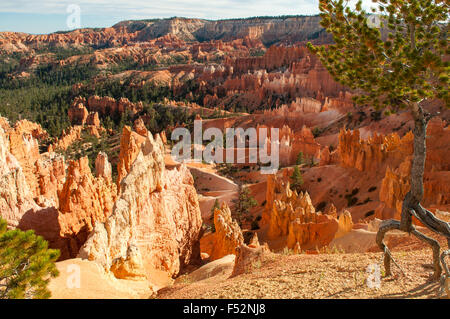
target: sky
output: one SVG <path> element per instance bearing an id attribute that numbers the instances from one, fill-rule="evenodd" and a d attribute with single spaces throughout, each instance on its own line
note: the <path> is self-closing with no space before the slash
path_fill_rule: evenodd
<path id="1" fill-rule="evenodd" d="M 243 18 L 256 16 L 301 15 L 318 14 L 318 0 L 173 0 L 88 0 L 0 0 L 0 31 L 12 31 L 39 34 L 70 30 L 80 27 L 109 27 L 120 21 L 157 18 L 168 18 L 172 16 L 211 19 Z"/>

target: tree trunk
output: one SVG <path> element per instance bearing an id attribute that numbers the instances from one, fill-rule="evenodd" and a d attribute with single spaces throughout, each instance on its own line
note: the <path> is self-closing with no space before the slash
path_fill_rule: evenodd
<path id="1" fill-rule="evenodd" d="M 428 228 L 436 233 L 446 237 L 450 246 L 450 224 L 435 217 L 433 213 L 423 208 L 420 204 L 424 194 L 423 179 L 425 167 L 426 153 L 426 134 L 428 119 L 425 115 L 423 110 L 418 103 L 412 103 L 411 109 L 415 125 L 413 132 L 414 134 L 414 150 L 411 171 L 410 190 L 405 197 L 403 202 L 400 222 L 395 220 L 387 220 L 382 222 L 378 231 L 376 241 L 378 246 L 385 253 L 384 260 L 385 269 L 387 277 L 391 274 L 390 262 L 392 258 L 389 250 L 383 240 L 387 232 L 396 229 L 410 233 L 431 246 L 433 251 L 434 279 L 439 279 L 442 272 L 441 262 L 448 278 L 449 275 L 448 267 L 445 262 L 445 257 L 450 255 L 450 251 L 444 252 L 439 260 L 440 248 L 439 243 L 433 239 L 416 230 L 412 223 L 412 216 L 414 216 Z"/>
<path id="2" fill-rule="evenodd" d="M 414 122 L 415 124 L 413 131 L 414 137 L 414 147 L 411 171 L 410 184 L 410 190 L 405 197 L 403 202 L 401 218 L 400 229 L 406 232 L 412 232 L 412 215 L 409 213 L 410 209 L 419 205 L 423 198 L 424 191 L 423 184 L 423 179 L 425 167 L 426 155 L 426 141 L 427 121 L 424 116 L 422 108 L 415 102 L 412 106 Z"/>

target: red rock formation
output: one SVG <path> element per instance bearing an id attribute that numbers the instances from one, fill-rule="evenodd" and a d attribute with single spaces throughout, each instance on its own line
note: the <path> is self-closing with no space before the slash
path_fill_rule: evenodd
<path id="1" fill-rule="evenodd" d="M 231 277 L 237 276 L 241 274 L 248 273 L 253 271 L 257 271 L 260 266 L 264 263 L 270 259 L 271 254 L 270 250 L 267 245 L 268 244 L 260 246 L 259 242 L 254 242 L 253 244 L 248 246 L 243 244 L 236 248 L 237 254 L 233 270 Z"/>
<path id="2" fill-rule="evenodd" d="M 322 111 L 330 110 L 335 109 L 340 110 L 344 110 L 352 108 L 354 104 L 351 93 L 347 91 L 340 91 L 338 97 L 326 97 L 322 106 Z"/>
<path id="3" fill-rule="evenodd" d="M 45 153 L 40 155 L 40 159 L 36 162 L 35 175 L 37 179 L 38 188 L 39 192 L 37 200 L 38 204 L 43 207 L 48 206 L 59 207 L 59 202 L 58 193 L 63 187 L 66 174 L 65 160 L 63 156 L 55 153 Z"/>
<path id="4" fill-rule="evenodd" d="M 173 275 L 178 273 L 182 267 L 200 258 L 199 240 L 202 220 L 192 176 L 184 165 L 169 171 L 164 170 L 164 147 L 159 136 L 156 142 L 150 137 L 144 137 L 125 128 L 126 142 L 122 142 L 122 162 L 125 172 L 121 199 L 116 202 L 116 185 L 111 182 L 111 166 L 108 161 L 106 154 L 100 153 L 96 161 L 96 179 L 91 173 L 86 157 L 76 161 L 70 161 L 66 175 L 64 158 L 54 153 L 39 155 L 34 172 L 38 193 L 36 199 L 43 208 L 39 207 L 34 201 L 19 163 L 10 152 L 9 140 L 1 130 L 0 143 L 0 170 L 4 180 L 0 185 L 0 210 L 10 226 L 34 230 L 48 240 L 51 247 L 61 249 L 61 259 L 75 257 L 96 223 L 105 222 L 116 204 L 115 216 L 123 216 L 124 206 L 130 204 L 136 214 L 128 226 L 130 237 L 144 243 L 137 246 L 143 257 L 141 261 L 138 254 L 125 254 L 111 265 L 119 278 L 139 277 L 140 262 L 144 263 L 146 269 L 163 269 Z M 28 140 L 17 138 L 16 149 L 23 149 Z M 138 154 L 126 154 L 125 150 L 132 152 L 139 143 Z M 139 137 L 147 141 L 145 145 L 136 141 Z M 126 244 L 127 250 L 131 251 L 132 244 Z M 125 169 L 132 171 L 136 167 L 132 176 Z M 153 240 L 146 238 L 151 232 Z M 8 124 L 2 121 L 2 126 Z"/>
<path id="5" fill-rule="evenodd" d="M 327 206 L 324 212 L 324 214 L 335 218 L 338 218 L 337 210 L 335 206 L 331 202 L 331 204 Z"/>
<path id="6" fill-rule="evenodd" d="M 338 219 L 338 230 L 336 234 L 335 233 L 335 238 L 339 238 L 342 237 L 348 233 L 353 229 L 353 225 L 352 216 L 347 210 L 344 210 L 340 215 Z"/>
<path id="7" fill-rule="evenodd" d="M 315 56 L 311 55 L 303 45 L 296 45 L 288 47 L 280 46 L 274 46 L 267 50 L 264 56 L 248 58 L 252 46 L 245 48 L 228 43 L 218 42 L 206 46 L 216 48 L 199 59 L 207 61 L 217 55 L 219 48 L 226 46 L 230 57 L 221 65 L 202 65 L 198 64 L 169 66 L 166 70 L 151 71 L 137 71 L 124 74 L 131 82 L 131 86 L 142 87 L 145 83 L 152 82 L 171 87 L 175 96 L 181 99 L 192 100 L 195 94 L 203 96 L 204 105 L 208 109 L 200 109 L 207 115 L 216 107 L 221 110 L 234 104 L 239 104 L 250 110 L 262 108 L 267 109 L 275 107 L 282 107 L 281 96 L 287 101 L 286 108 L 298 113 L 305 113 L 318 112 L 333 109 L 343 109 L 353 107 L 351 96 L 345 88 L 337 84 L 331 77 Z M 132 103 L 125 98 L 117 101 L 112 98 L 93 96 L 86 100 L 80 98 L 75 101 L 85 105 L 90 112 L 98 112 L 100 116 L 122 113 L 126 108 L 134 115 L 144 107 L 139 103 Z M 142 57 L 132 58 L 138 61 L 149 55 L 157 56 L 156 52 L 146 53 L 141 46 L 133 46 L 111 52 L 101 52 L 103 60 L 97 61 L 103 65 L 114 63 L 119 63 L 122 58 L 117 58 L 128 51 L 127 59 L 138 51 Z M 189 92 L 186 96 L 185 82 L 192 80 L 198 84 L 198 90 Z M 193 44 L 190 52 L 186 51 L 186 56 L 194 55 L 207 44 Z M 195 104 L 185 106 L 195 113 Z M 142 64 L 149 63 L 145 60 Z"/>
<path id="8" fill-rule="evenodd" d="M 100 178 L 101 177 L 107 181 L 110 182 L 112 181 L 112 167 L 108 160 L 108 158 L 107 154 L 103 152 L 99 152 L 99 153 L 96 159 L 95 164 L 96 177 Z"/>
<path id="9" fill-rule="evenodd" d="M 71 124 L 74 125 L 84 125 L 86 122 L 89 112 L 88 111 L 82 103 L 73 103 L 71 107 L 69 108 L 68 112 L 68 116 Z"/>
<path id="10" fill-rule="evenodd" d="M 145 268 L 142 261 L 142 257 L 139 250 L 136 246 L 130 245 L 128 248 L 126 255 L 126 258 L 121 257 L 115 260 L 112 265 L 111 270 L 115 275 L 117 279 L 134 280 L 145 280 L 148 278 L 145 274 Z"/>
<path id="11" fill-rule="evenodd" d="M 65 177 L 65 167 L 64 158 L 54 153 L 39 154 L 39 141 L 47 138 L 48 134 L 42 129 L 40 125 L 25 120 L 21 120 L 16 123 L 12 129 L 7 123 L 3 125 L 7 130 L 7 135 L 9 139 L 9 150 L 13 156 L 17 159 L 25 176 L 27 184 L 30 189 L 35 200 L 41 207 L 58 207 L 58 201 L 57 192 L 62 186 L 62 182 Z"/>
<path id="12" fill-rule="evenodd" d="M 72 125 L 90 125 L 96 127 L 100 127 L 100 121 L 99 117 L 98 112 L 91 112 L 90 114 L 86 107 L 79 101 L 84 101 L 78 97 L 69 109 L 68 112 L 69 119 Z"/>
<path id="13" fill-rule="evenodd" d="M 120 191 L 120 184 L 122 180 L 129 172 L 133 163 L 140 151 L 142 145 L 145 141 L 145 137 L 137 133 L 132 131 L 130 127 L 126 126 L 123 129 L 121 137 L 119 159 L 117 168 L 118 170 L 118 175 L 117 186 Z"/>
<path id="14" fill-rule="evenodd" d="M 293 47 L 271 46 L 262 57 L 243 58 L 234 60 L 229 60 L 228 63 L 232 66 L 235 73 L 246 73 L 250 70 L 259 70 L 264 69 L 269 71 L 275 69 L 282 67 L 280 66 L 288 65 L 292 63 L 300 60 L 304 58 L 309 55 L 307 49 L 298 47 Z"/>
<path id="15" fill-rule="evenodd" d="M 65 247 L 65 240 L 61 238 L 59 232 L 60 228 L 58 220 L 58 212 L 55 207 L 40 207 L 34 202 L 32 193 L 29 188 L 19 163 L 9 151 L 9 143 L 0 127 L 0 216 L 7 221 L 9 227 L 25 230 L 33 229 L 36 234 L 43 236 L 49 242 L 51 247 L 62 249 Z"/>
<path id="16" fill-rule="evenodd" d="M 286 94 L 295 100 L 291 106 L 301 103 L 297 98 L 306 97 L 327 97 L 332 96 L 337 97 L 341 91 L 345 91 L 344 87 L 336 83 L 322 65 L 316 56 L 310 54 L 305 47 L 297 46 L 288 47 L 276 46 L 269 48 L 264 56 L 252 58 L 240 58 L 226 61 L 225 64 L 233 68 L 233 72 L 236 77 L 227 79 L 224 83 L 224 87 L 227 91 L 235 93 L 253 91 L 253 95 L 261 99 L 270 95 L 270 93 L 282 94 Z M 306 106 L 306 110 L 316 112 L 323 109 L 322 107 L 311 105 Z M 283 73 L 278 73 L 272 72 L 282 66 L 286 66 L 289 68 Z M 263 101 L 256 101 L 258 104 Z"/>
<path id="17" fill-rule="evenodd" d="M 83 126 L 77 125 L 79 126 L 74 126 L 70 128 L 70 131 L 66 133 L 65 129 L 64 131 L 63 129 L 62 135 L 55 143 L 51 144 L 48 148 L 48 152 L 53 152 L 59 150 L 65 150 L 76 141 L 80 140 L 81 138 L 81 134 L 83 130 Z"/>
<path id="18" fill-rule="evenodd" d="M 108 215 L 115 200 L 115 185 L 109 184 L 102 179 L 94 179 L 90 173 L 86 158 L 79 161 L 70 163 L 67 177 L 65 171 L 65 162 L 63 157 L 54 153 L 39 154 L 37 142 L 33 136 L 32 131 L 37 138 L 41 133 L 37 126 L 21 121 L 16 124 L 15 128 L 10 130 L 8 137 L 15 144 L 10 144 L 2 130 L 0 144 L 1 148 L 0 165 L 5 173 L 9 171 L 8 175 L 3 175 L 4 181 L 8 180 L 0 192 L 4 197 L 0 196 L 0 210 L 10 226 L 17 227 L 25 230 L 32 229 L 49 241 L 51 247 L 61 249 L 61 259 L 68 258 L 77 254 L 79 246 L 85 241 L 90 226 L 98 219 L 104 220 L 103 214 Z M 9 150 L 13 150 L 21 158 L 22 164 L 13 156 Z M 22 166 L 27 167 L 28 177 L 23 173 Z M 33 187 L 33 191 L 28 187 L 29 182 Z"/>
<path id="19" fill-rule="evenodd" d="M 223 257 L 232 254 L 236 254 L 236 248 L 245 242 L 240 228 L 236 221 L 232 219 L 230 209 L 224 201 L 221 208 L 215 210 L 214 215 L 214 223 L 216 232 L 214 234 L 214 241 L 212 251 L 210 255 L 210 260 L 212 261 Z"/>
<path id="20" fill-rule="evenodd" d="M 90 112 L 86 120 L 86 124 L 93 127 L 98 128 L 100 127 L 100 121 L 99 116 L 97 112 Z"/>
<path id="21" fill-rule="evenodd" d="M 91 96 L 87 100 L 80 98 L 75 101 L 82 101 L 87 108 L 91 112 L 97 112 L 101 116 L 111 116 L 114 114 L 121 114 L 125 112 L 126 109 L 128 111 L 133 115 L 142 110 L 143 106 L 142 102 L 134 103 L 130 102 L 127 98 L 122 98 L 116 101 L 114 98 L 108 97 Z"/>
<path id="22" fill-rule="evenodd" d="M 401 138 L 395 133 L 386 136 L 375 134 L 367 140 L 361 140 L 359 130 L 350 131 L 343 128 L 339 135 L 339 140 L 338 151 L 340 159 L 340 164 L 344 167 L 350 167 L 355 168 L 361 171 L 367 171 L 376 169 L 387 163 L 399 163 L 406 156 L 412 153 L 412 142 L 413 136 L 411 132 Z"/>
<path id="23" fill-rule="evenodd" d="M 380 199 L 383 203 L 376 211 L 375 217 L 382 219 L 387 219 L 391 218 L 400 219 L 402 208 L 403 199 L 410 189 L 410 176 L 412 156 L 408 156 L 402 164 L 396 169 L 387 168 L 385 176 L 382 181 L 379 195 Z M 450 208 L 450 171 L 426 171 L 424 175 L 424 197 L 422 204 L 426 207 L 440 207 L 444 210 Z"/>
<path id="24" fill-rule="evenodd" d="M 100 138 L 102 132 L 106 132 L 104 128 L 100 126 L 100 124 L 97 113 L 90 113 L 86 121 L 86 125 L 77 125 L 70 127 L 70 131 L 63 130 L 61 137 L 48 147 L 48 152 L 61 151 L 67 150 L 71 145 L 77 141 L 82 140 L 82 134 L 83 132 L 96 137 Z"/>
<path id="25" fill-rule="evenodd" d="M 321 146 L 316 142 L 312 133 L 310 129 L 305 126 L 302 127 L 301 131 L 294 133 L 288 126 L 284 126 L 280 131 L 280 165 L 285 166 L 296 164 L 297 158 L 299 153 L 302 152 L 304 157 L 305 162 L 309 158 L 313 158 L 318 159 L 320 156 Z"/>
<path id="26" fill-rule="evenodd" d="M 339 155 L 337 151 L 338 150 L 331 151 L 330 153 L 330 148 L 327 146 L 326 146 L 320 150 L 319 156 L 320 162 L 319 160 L 319 165 L 321 166 L 333 164 L 337 164 L 339 161 Z"/>
<path id="27" fill-rule="evenodd" d="M 340 229 L 338 221 L 329 208 L 326 214 L 316 211 L 307 192 L 298 194 L 294 191 L 291 191 L 289 183 L 282 177 L 272 175 L 268 177 L 267 184 L 266 205 L 263 218 L 261 225 L 268 224 L 268 239 L 275 240 L 282 238 L 286 238 L 287 248 L 294 249 L 299 245 L 301 250 L 307 250 L 319 248 L 326 246 L 334 239 L 338 229 L 341 230 L 340 235 L 347 231 L 347 223 L 341 222 L 342 226 Z"/>
<path id="28" fill-rule="evenodd" d="M 294 249 L 298 244 L 302 250 L 312 250 L 326 246 L 334 239 L 338 229 L 338 224 L 335 219 L 327 215 L 317 214 L 313 220 L 305 219 L 302 220 L 301 216 L 291 221 L 289 225 L 289 229 L 287 243 L 287 248 Z"/>
<path id="29" fill-rule="evenodd" d="M 51 45 L 62 47 L 69 46 L 92 45 L 119 44 L 124 44 L 128 40 L 136 36 L 136 33 L 129 33 L 123 28 L 106 28 L 99 32 L 88 29 L 81 29 L 73 31 L 69 33 L 58 33 L 42 35 L 33 35 L 21 33 L 5 32 L 0 33 L 0 49 L 9 52 L 23 51 L 26 52 L 33 48 L 38 48 L 42 46 Z"/>
<path id="30" fill-rule="evenodd" d="M 60 232 L 63 237 L 70 238 L 75 238 L 76 242 L 72 241 L 70 249 L 70 253 L 71 257 L 76 256 L 80 247 L 85 241 L 89 232 L 93 229 L 95 222 L 104 222 L 111 213 L 116 197 L 116 186 L 109 181 L 102 178 L 95 178 L 92 176 L 87 156 L 75 161 L 70 161 L 64 186 L 58 194 L 59 200 L 59 210 L 62 214 L 59 216 Z"/>
<path id="31" fill-rule="evenodd" d="M 188 103 L 184 106 L 195 113 L 199 109 L 207 115 L 212 113 L 214 108 L 220 110 L 229 109 L 234 105 L 244 106 L 247 110 L 281 108 L 280 112 L 284 112 L 282 102 L 293 113 L 309 113 L 336 109 L 340 110 L 353 107 L 350 93 L 343 87 L 334 81 L 316 57 L 300 44 L 288 46 L 271 46 L 262 57 L 248 57 L 253 49 L 261 50 L 262 46 L 257 45 L 251 40 L 236 39 L 225 43 L 221 41 L 197 44 L 184 44 L 185 51 L 169 46 L 162 52 L 155 42 L 144 44 L 137 44 L 119 49 L 107 49 L 85 57 L 79 56 L 86 61 L 67 61 L 67 64 L 92 63 L 92 58 L 98 59 L 94 67 L 106 67 L 111 64 L 116 64 L 126 59 L 132 59 L 143 65 L 164 62 L 165 57 L 171 59 L 182 56 L 190 63 L 191 59 L 198 59 L 202 62 L 216 59 L 219 64 L 189 64 L 170 66 L 163 70 L 126 72 L 122 75 L 129 80 L 131 86 L 140 87 L 150 82 L 170 87 L 177 98 L 192 101 L 195 96 L 202 96 L 205 108 L 196 108 L 195 104 Z M 79 97 L 75 102 L 84 104 L 90 112 L 98 112 L 100 117 L 124 112 L 127 108 L 133 115 L 143 109 L 142 103 L 131 103 L 128 99 L 115 100 L 109 97 L 92 96 L 86 100 Z M 193 91 L 185 85 L 189 80 L 198 83 L 198 88 Z M 81 86 L 75 86 L 73 92 L 78 92 Z M 229 57 L 222 62 L 225 51 Z M 156 61 L 149 61 L 150 57 Z"/>
<path id="32" fill-rule="evenodd" d="M 148 132 L 147 128 L 146 127 L 142 118 L 138 118 L 138 119 L 134 121 L 133 128 L 135 132 L 143 136 L 147 136 Z"/>

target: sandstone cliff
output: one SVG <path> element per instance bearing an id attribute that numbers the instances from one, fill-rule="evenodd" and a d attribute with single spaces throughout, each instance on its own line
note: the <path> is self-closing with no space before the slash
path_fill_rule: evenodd
<path id="1" fill-rule="evenodd" d="M 7 221 L 9 227 L 17 227 L 24 214 L 35 209 L 39 208 L 33 200 L 33 196 L 26 181 L 25 176 L 19 163 L 15 157 L 9 152 L 9 142 L 6 137 L 2 128 L 0 128 L 0 211 L 1 217 Z"/>
<path id="2" fill-rule="evenodd" d="M 140 147 L 139 152 L 131 166 L 128 174 L 121 180 L 121 188 L 119 197 L 115 204 L 112 214 L 104 223 L 97 222 L 92 233 L 80 251 L 80 256 L 100 263 L 108 270 L 116 271 L 120 278 L 122 272 L 120 267 L 113 266 L 115 260 L 119 258 L 123 260 L 131 259 L 129 247 L 134 246 L 139 250 L 139 254 L 135 254 L 134 263 L 140 264 L 140 257 L 147 273 L 153 269 L 162 270 L 173 276 L 177 275 L 183 267 L 200 258 L 199 242 L 202 220 L 192 176 L 184 165 L 172 170 L 166 170 L 164 166 L 164 147 L 159 134 L 154 140 L 150 133 Z"/>

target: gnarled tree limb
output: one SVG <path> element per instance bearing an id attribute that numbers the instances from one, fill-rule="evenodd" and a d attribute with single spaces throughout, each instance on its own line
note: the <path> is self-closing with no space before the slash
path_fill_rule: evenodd
<path id="1" fill-rule="evenodd" d="M 392 257 L 388 248 L 384 242 L 384 238 L 386 233 L 392 230 L 400 230 L 400 222 L 396 220 L 387 220 L 382 222 L 378 231 L 376 239 L 377 245 L 385 252 L 384 259 L 384 264 L 385 268 L 386 276 L 390 276 L 392 274 L 390 265 Z M 420 232 L 412 225 L 410 233 L 419 239 L 427 243 L 432 247 L 433 251 L 433 256 L 434 276 L 437 280 L 440 277 L 442 270 L 439 259 L 440 257 L 440 246 L 438 242 L 432 238 L 429 237 Z"/>

